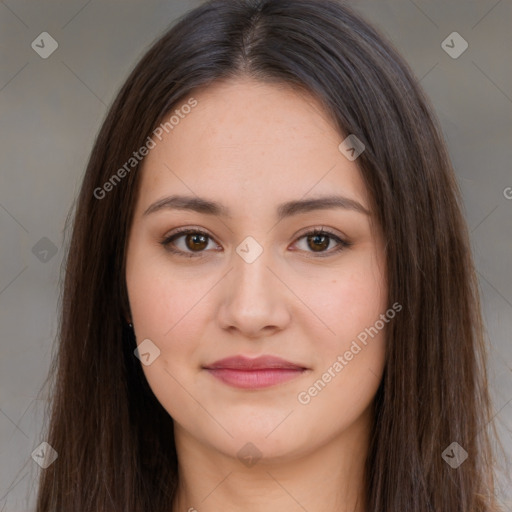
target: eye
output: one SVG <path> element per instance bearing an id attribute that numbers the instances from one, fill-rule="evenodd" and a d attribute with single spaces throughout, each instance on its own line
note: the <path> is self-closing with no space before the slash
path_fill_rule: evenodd
<path id="1" fill-rule="evenodd" d="M 202 256 L 201 252 L 208 246 L 208 239 L 212 239 L 209 234 L 199 229 L 191 228 L 185 228 L 176 231 L 160 242 L 167 250 L 175 254 L 186 257 L 191 257 Z M 184 248 L 175 249 L 176 245 L 175 241 L 180 239 L 184 237 Z M 189 250 L 192 252 L 187 252 Z"/>
<path id="2" fill-rule="evenodd" d="M 160 242 L 169 252 L 185 257 L 201 257 L 208 247 L 209 240 L 213 241 L 210 235 L 206 232 L 200 229 L 192 228 L 183 228 L 166 237 Z M 298 238 L 298 240 L 306 239 L 306 246 L 313 250 L 301 249 L 307 252 L 311 252 L 315 253 L 320 257 L 328 256 L 337 253 L 346 248 L 350 247 L 352 244 L 342 239 L 338 236 L 331 232 L 322 228 L 309 231 Z M 331 244 L 331 240 L 338 244 L 336 248 L 330 251 L 326 251 Z M 175 248 L 179 245 L 175 242 L 183 238 L 184 243 L 181 247 Z"/>
<path id="3" fill-rule="evenodd" d="M 320 257 L 326 257 L 339 252 L 351 246 L 352 244 L 333 233 L 322 228 L 320 229 L 315 229 L 302 235 L 298 240 L 306 239 L 306 247 L 312 249 L 312 251 L 305 251 L 315 253 Z M 326 250 L 331 244 L 333 240 L 338 244 L 336 248 L 327 252 Z"/>

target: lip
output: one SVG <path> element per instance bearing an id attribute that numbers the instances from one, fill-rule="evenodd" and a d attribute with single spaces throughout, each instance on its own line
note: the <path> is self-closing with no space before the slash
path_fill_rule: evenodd
<path id="1" fill-rule="evenodd" d="M 208 372 L 214 377 L 231 386 L 244 389 L 258 389 L 268 387 L 294 379 L 303 374 L 308 368 L 275 356 L 265 355 L 254 358 L 249 358 L 242 356 L 234 356 L 223 359 L 203 367 Z"/>
<path id="2" fill-rule="evenodd" d="M 263 355 L 255 358 L 250 358 L 243 356 L 235 356 L 224 358 L 204 367 L 206 369 L 219 369 L 242 370 L 259 370 L 274 369 L 303 370 L 307 368 L 299 364 L 296 364 L 278 357 L 269 355 Z"/>

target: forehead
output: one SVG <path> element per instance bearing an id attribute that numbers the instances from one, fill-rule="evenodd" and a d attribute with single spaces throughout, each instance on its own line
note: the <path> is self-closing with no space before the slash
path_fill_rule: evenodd
<path id="1" fill-rule="evenodd" d="M 180 103 L 164 118 L 163 123 L 192 98 L 197 102 L 193 109 L 183 109 L 180 116 L 174 116 L 173 128 L 162 134 L 162 141 L 155 139 L 156 145 L 145 158 L 142 167 L 142 193 L 152 195 L 167 192 L 166 187 L 177 186 L 180 190 L 218 198 L 229 197 L 232 192 L 247 199 L 256 198 L 261 202 L 301 197 L 310 191 L 314 194 L 331 193 L 336 189 L 362 202 L 366 202 L 366 194 L 357 165 L 344 157 L 337 148 L 345 136 L 340 134 L 318 100 L 308 93 L 285 84 L 266 83 L 242 78 L 220 82 L 195 90 Z"/>
<path id="2" fill-rule="evenodd" d="M 201 142 L 215 148 L 222 149 L 229 143 L 230 147 L 249 148 L 259 144 L 282 151 L 293 145 L 307 150 L 308 146 L 301 144 L 305 139 L 309 140 L 322 150 L 320 138 L 325 139 L 324 144 L 335 144 L 339 136 L 319 101 L 312 95 L 288 84 L 261 82 L 245 78 L 220 81 L 191 93 L 198 100 L 198 105 L 194 108 L 195 118 L 191 115 L 188 124 L 189 129 L 197 129 L 199 124 L 203 126 L 201 132 L 204 138 Z M 184 129 L 179 135 L 189 138 Z"/>

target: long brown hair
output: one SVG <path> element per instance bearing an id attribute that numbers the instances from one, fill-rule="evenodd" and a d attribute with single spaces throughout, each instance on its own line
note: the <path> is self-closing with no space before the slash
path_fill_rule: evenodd
<path id="1" fill-rule="evenodd" d="M 172 419 L 155 397 L 133 352 L 137 344 L 124 319 L 130 313 L 125 282 L 125 252 L 140 175 L 137 163 L 103 194 L 97 193 L 122 168 L 171 110 L 189 98 L 194 88 L 244 75 L 260 81 L 291 84 L 319 98 L 342 137 L 354 133 L 367 147 L 357 161 L 386 241 L 389 303 L 399 302 L 405 309 L 388 328 L 385 371 L 374 401 L 375 419 L 366 469 L 367 512 L 495 511 L 494 462 L 490 441 L 491 412 L 486 373 L 486 356 L 477 284 L 459 194 L 453 171 L 434 113 L 408 66 L 382 35 L 347 6 L 334 0 L 213 0 L 189 12 L 149 49 L 125 82 L 112 105 L 95 142 L 77 202 L 67 260 L 62 302 L 58 350 L 50 371 L 52 400 L 46 439 L 59 455 L 57 460 L 41 473 L 36 512 L 169 511 L 176 490 L 178 478 Z M 458 468 L 452 468 L 441 455 L 455 441 L 469 456 Z"/>

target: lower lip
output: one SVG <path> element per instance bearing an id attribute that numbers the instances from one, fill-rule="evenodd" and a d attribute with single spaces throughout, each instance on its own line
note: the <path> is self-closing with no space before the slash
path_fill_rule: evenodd
<path id="1" fill-rule="evenodd" d="M 207 369 L 208 372 L 216 378 L 231 386 L 244 389 L 256 389 L 265 388 L 294 379 L 306 372 L 304 369 L 285 369 L 279 368 L 255 370 L 244 370 L 226 369 L 222 369 Z"/>

